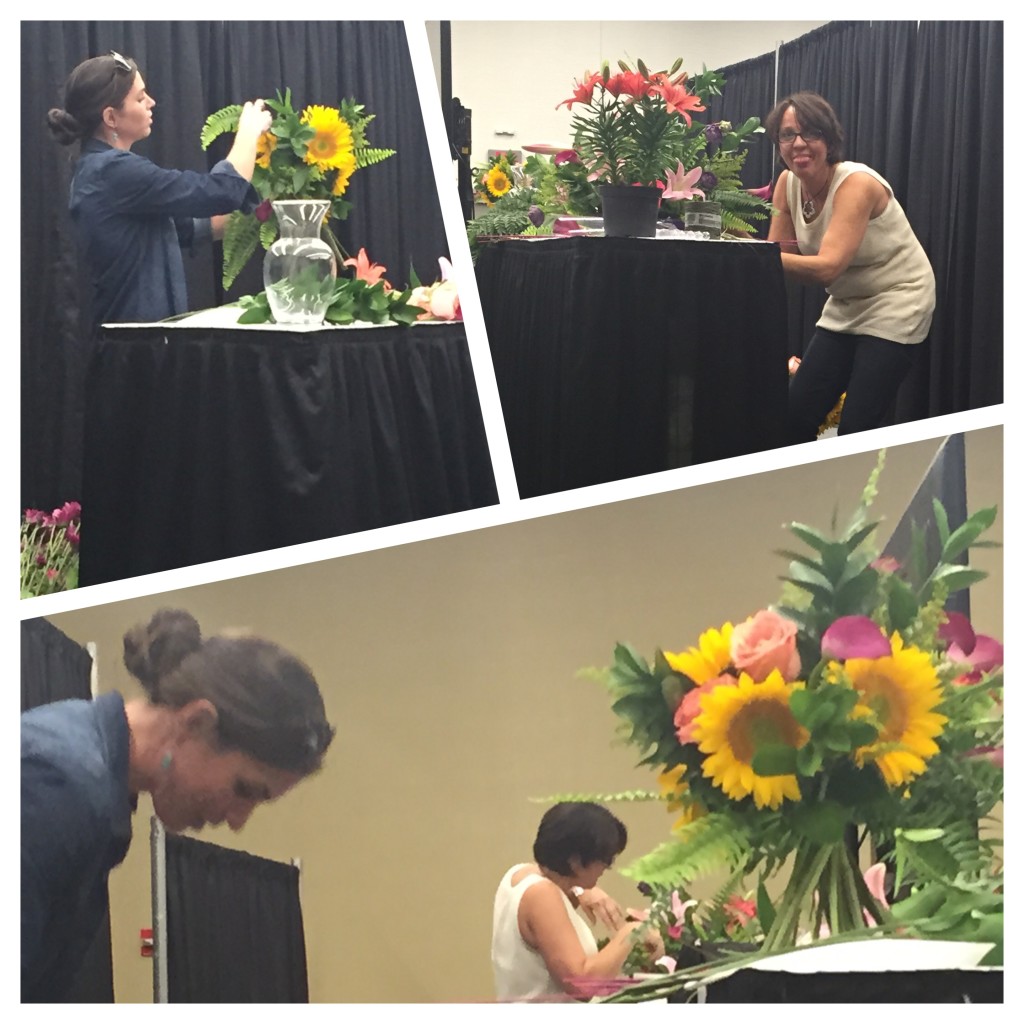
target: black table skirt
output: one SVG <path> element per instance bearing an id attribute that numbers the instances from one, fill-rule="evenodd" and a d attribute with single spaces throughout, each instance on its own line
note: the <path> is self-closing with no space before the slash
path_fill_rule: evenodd
<path id="1" fill-rule="evenodd" d="M 875 972 L 832 972 L 798 973 L 746 969 L 706 987 L 706 1003 L 999 1003 L 1003 1002 L 1003 972 L 999 970 L 936 970 Z M 686 1002 L 694 998 L 691 993 L 669 996 L 669 1003 Z"/>
<path id="2" fill-rule="evenodd" d="M 537 240 L 504 240 L 484 246 L 477 259 L 476 274 L 520 497 L 526 497 L 765 450 L 784 445 L 789 353 L 784 279 L 778 246 L 763 243 L 695 242 L 582 236 Z"/>
<path id="3" fill-rule="evenodd" d="M 86 403 L 81 562 L 81 585 L 89 585 L 495 504 L 497 495 L 463 324 L 305 332 L 146 327 L 108 327 L 99 333 L 90 362 Z"/>

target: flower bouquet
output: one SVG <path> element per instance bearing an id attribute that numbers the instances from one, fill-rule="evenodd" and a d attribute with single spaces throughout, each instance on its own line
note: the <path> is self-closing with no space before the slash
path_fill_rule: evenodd
<path id="1" fill-rule="evenodd" d="M 517 172 L 521 173 L 522 168 L 515 164 L 514 155 L 510 158 L 509 153 L 500 153 L 494 157 L 484 166 L 474 169 L 474 197 L 479 201 L 489 206 L 512 190 Z"/>
<path id="2" fill-rule="evenodd" d="M 21 529 L 21 598 L 25 598 L 74 589 L 78 583 L 80 537 L 81 533 L 81 505 L 76 502 L 67 502 L 49 514 L 35 509 L 26 509 L 23 515 Z"/>
<path id="3" fill-rule="evenodd" d="M 640 764 L 656 767 L 660 791 L 588 798 L 664 800 L 675 819 L 670 840 L 623 870 L 654 897 L 650 916 L 665 930 L 684 926 L 697 935 L 687 888 L 698 876 L 725 868 L 728 876 L 708 908 L 709 921 L 745 891 L 755 893 L 757 948 L 734 963 L 812 942 L 883 933 L 997 943 L 989 962 L 1001 963 L 1002 893 L 1001 844 L 985 836 L 985 821 L 1002 798 L 1002 647 L 995 639 L 976 635 L 965 616 L 945 610 L 948 595 L 985 577 L 960 561 L 995 520 L 995 508 L 979 511 L 951 530 L 941 503 L 934 502 L 934 521 L 942 554 L 929 566 L 920 530 L 905 566 L 879 555 L 872 542 L 878 523 L 868 519 L 884 451 L 850 522 L 831 536 L 797 522 L 788 526 L 805 550 L 780 552 L 789 564 L 781 601 L 735 625 L 729 622 L 702 632 L 694 645 L 677 652 L 658 650 L 651 663 L 626 644 L 617 645 L 611 670 L 598 674 L 610 692 L 624 739 L 644 753 Z M 688 977 L 685 970 L 668 978 L 632 986 L 615 998 L 648 998 L 680 987 Z M 881 888 L 861 871 L 862 852 L 888 869 L 892 883 Z M 781 894 L 770 899 L 768 889 L 781 883 Z"/>
<path id="4" fill-rule="evenodd" d="M 354 171 L 380 162 L 394 155 L 396 150 L 369 146 L 365 130 L 375 116 L 350 98 L 333 107 L 311 105 L 298 112 L 293 108 L 290 89 L 265 102 L 274 115 L 270 130 L 260 138 L 252 184 L 263 200 L 253 213 L 234 212 L 228 219 L 223 240 L 223 286 L 227 290 L 256 250 L 258 242 L 267 250 L 280 234 L 271 202 L 280 199 L 315 199 L 330 202 L 328 218 L 345 219 L 352 205 L 344 196 Z M 204 151 L 219 136 L 236 130 L 242 106 L 230 105 L 208 116 L 199 137 Z M 340 266 L 346 256 L 326 222 L 323 234 Z"/>
<path id="5" fill-rule="evenodd" d="M 515 183 L 467 228 L 475 255 L 477 239 L 492 235 L 544 233 L 557 215 L 594 216 L 603 212 L 598 187 L 605 184 L 659 188 L 661 213 L 682 220 L 688 202 L 705 201 L 721 204 L 722 232 L 745 237 L 755 233 L 757 224 L 772 213 L 769 189 L 745 190 L 739 177 L 749 146 L 765 132 L 756 116 L 745 119 L 739 126 L 723 121 L 705 125 L 691 116 L 705 110 L 708 99 L 720 95 L 725 80 L 718 72 L 705 70 L 693 79 L 680 70 L 682 60 L 677 60 L 668 71 L 651 72 L 641 60 L 635 69 L 622 60 L 616 74 L 607 66 L 576 81 L 572 96 L 558 104 L 572 110 L 573 147 L 548 159 L 534 156 L 525 162 L 522 186 Z"/>

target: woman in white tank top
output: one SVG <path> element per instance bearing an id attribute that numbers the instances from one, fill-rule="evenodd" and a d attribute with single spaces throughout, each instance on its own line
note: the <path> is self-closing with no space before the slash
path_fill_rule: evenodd
<path id="1" fill-rule="evenodd" d="M 842 160 L 843 130 L 832 107 L 816 93 L 800 92 L 781 100 L 767 116 L 765 126 L 786 165 L 772 195 L 777 212 L 770 227 L 769 240 L 780 242 L 784 273 L 797 282 L 824 286 L 829 295 L 816 330 L 789 385 L 788 443 L 815 440 L 818 427 L 845 391 L 839 434 L 880 427 L 909 368 L 917 345 L 927 337 L 935 304 L 935 283 L 932 268 L 889 184 L 869 166 Z"/>
<path id="2" fill-rule="evenodd" d="M 548 810 L 541 821 L 533 849 L 535 862 L 514 865 L 504 875 L 495 894 L 492 936 L 492 962 L 498 1001 L 553 1001 L 585 998 L 590 995 L 589 981 L 616 977 L 634 944 L 633 933 L 643 922 L 626 922 L 619 907 L 594 888 L 599 878 L 626 846 L 626 827 L 605 808 L 593 803 L 559 803 Z M 589 903 L 587 893 L 599 892 L 603 919 L 615 929 L 610 941 L 599 951 L 594 935 L 578 911 Z M 646 929 L 639 939 L 654 956 L 663 954 L 658 933 Z"/>

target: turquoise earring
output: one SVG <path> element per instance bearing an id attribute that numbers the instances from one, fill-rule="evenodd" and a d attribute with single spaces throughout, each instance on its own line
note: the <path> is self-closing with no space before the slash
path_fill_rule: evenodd
<path id="1" fill-rule="evenodd" d="M 172 763 L 173 758 L 171 752 L 166 752 L 162 757 L 160 763 L 160 767 L 162 771 L 168 771 Z"/>

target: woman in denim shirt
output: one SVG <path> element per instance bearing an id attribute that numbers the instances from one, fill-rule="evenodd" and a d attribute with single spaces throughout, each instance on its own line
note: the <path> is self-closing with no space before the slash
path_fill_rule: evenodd
<path id="1" fill-rule="evenodd" d="M 250 185 L 258 140 L 270 127 L 271 115 L 260 99 L 244 105 L 233 145 L 226 159 L 216 164 L 209 173 L 163 169 L 130 150 L 134 143 L 150 135 L 155 104 L 135 63 L 112 51 L 109 55 L 86 60 L 72 71 L 65 85 L 65 109 L 50 109 L 47 120 L 52 136 L 62 145 L 82 145 L 71 185 L 70 211 L 95 283 L 94 322 L 154 322 L 188 310 L 181 248 L 222 235 L 226 215 L 236 210 L 252 210 L 260 200 Z"/>

